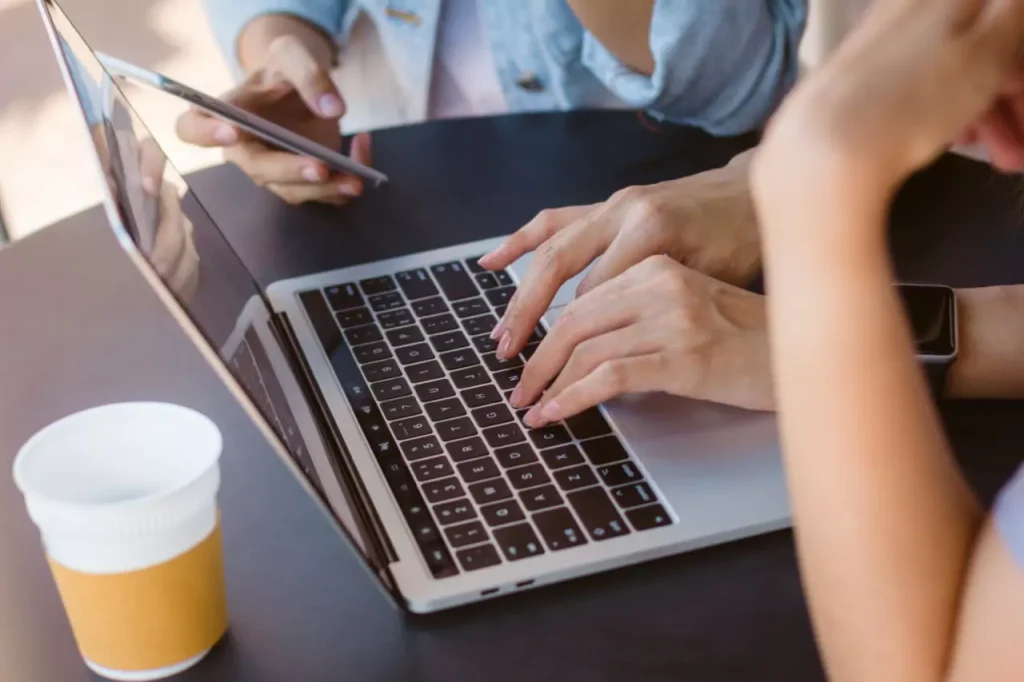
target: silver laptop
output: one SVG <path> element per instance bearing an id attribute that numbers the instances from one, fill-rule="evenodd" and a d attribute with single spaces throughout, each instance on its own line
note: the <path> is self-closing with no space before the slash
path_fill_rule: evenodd
<path id="1" fill-rule="evenodd" d="M 94 143 L 110 224 L 131 259 L 278 452 L 396 602 L 413 612 L 429 612 L 786 527 L 789 514 L 773 416 L 658 395 L 629 396 L 544 429 L 528 430 L 506 400 L 543 332 L 542 327 L 523 357 L 499 362 L 489 334 L 525 269 L 525 260 L 506 272 L 484 273 L 475 261 L 500 241 L 488 240 L 277 282 L 262 291 L 180 176 L 167 165 L 160 191 L 147 191 L 139 172 L 160 151 L 84 41 L 52 0 L 37 0 L 70 89 L 80 105 Z M 575 282 L 567 283 L 545 319 L 548 325 L 571 296 Z"/>

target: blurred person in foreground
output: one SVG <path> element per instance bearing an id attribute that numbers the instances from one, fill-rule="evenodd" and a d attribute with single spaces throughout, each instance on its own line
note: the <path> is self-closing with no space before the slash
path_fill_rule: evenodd
<path id="1" fill-rule="evenodd" d="M 341 148 L 342 130 L 350 133 L 430 119 L 586 108 L 638 108 L 659 119 L 695 126 L 721 136 L 759 129 L 795 80 L 798 66 L 797 49 L 806 19 L 805 0 L 751 0 L 723 3 L 694 0 L 543 0 L 539 2 L 505 0 L 204 0 L 211 25 L 225 55 L 243 81 L 223 96 L 227 100 L 334 149 Z M 331 172 L 317 161 L 274 149 L 194 108 L 178 119 L 178 135 L 188 143 L 224 148 L 226 157 L 257 182 L 293 204 L 312 201 L 342 204 L 363 193 L 361 179 Z M 358 162 L 371 163 L 370 135 L 355 135 L 350 152 Z"/>

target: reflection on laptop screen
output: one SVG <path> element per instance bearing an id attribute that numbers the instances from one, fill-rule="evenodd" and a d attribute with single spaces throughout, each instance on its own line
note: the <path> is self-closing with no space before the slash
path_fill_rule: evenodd
<path id="1" fill-rule="evenodd" d="M 62 11 L 50 0 L 41 2 L 53 23 L 70 79 L 91 133 L 110 199 L 108 209 L 116 212 L 111 221 L 120 238 L 130 240 L 182 306 L 207 341 L 218 351 L 228 368 L 273 429 L 320 497 L 326 501 L 322 486 L 268 354 L 265 339 L 256 329 L 266 329 L 272 315 L 250 273 L 137 117 L 114 82 Z M 349 510 L 332 509 L 356 542 L 364 543 Z"/>

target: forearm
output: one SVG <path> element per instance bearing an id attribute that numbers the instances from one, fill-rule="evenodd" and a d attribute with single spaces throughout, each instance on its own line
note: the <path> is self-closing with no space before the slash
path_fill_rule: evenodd
<path id="1" fill-rule="evenodd" d="M 1013 285 L 957 290 L 959 329 L 959 355 L 950 373 L 947 395 L 958 398 L 1024 398 L 1024 351 L 1020 341 L 1024 338 L 1024 285 Z"/>
<path id="2" fill-rule="evenodd" d="M 649 41 L 650 30 L 655 0 L 630 0 L 626 2 L 619 0 L 567 0 L 570 6 L 586 30 L 620 61 L 639 73 L 649 76 L 653 73 L 655 65 Z"/>
<path id="3" fill-rule="evenodd" d="M 311 54 L 320 66 L 326 69 L 335 61 L 336 45 L 323 29 L 305 20 L 291 14 L 267 14 L 255 18 L 244 27 L 239 35 L 237 48 L 239 61 L 243 69 L 248 72 L 258 69 L 264 64 L 274 41 L 284 37 L 290 37 L 296 39 L 306 46 Z"/>
<path id="4" fill-rule="evenodd" d="M 949 651 L 966 561 L 979 519 L 979 511 L 950 454 L 923 379 L 914 361 L 912 341 L 893 282 L 883 239 L 884 202 L 849 201 L 805 188 L 803 205 L 786 202 L 762 214 L 775 381 L 797 543 L 812 614 L 832 680 L 941 680 Z"/>

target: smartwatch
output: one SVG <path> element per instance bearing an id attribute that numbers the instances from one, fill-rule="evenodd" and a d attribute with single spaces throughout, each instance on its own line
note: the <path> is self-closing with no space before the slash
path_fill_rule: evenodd
<path id="1" fill-rule="evenodd" d="M 925 372 L 934 395 L 941 396 L 944 391 L 949 371 L 957 356 L 958 344 L 958 331 L 956 298 L 952 288 L 939 285 L 899 284 L 898 288 L 910 323 L 916 347 L 917 357 Z"/>

